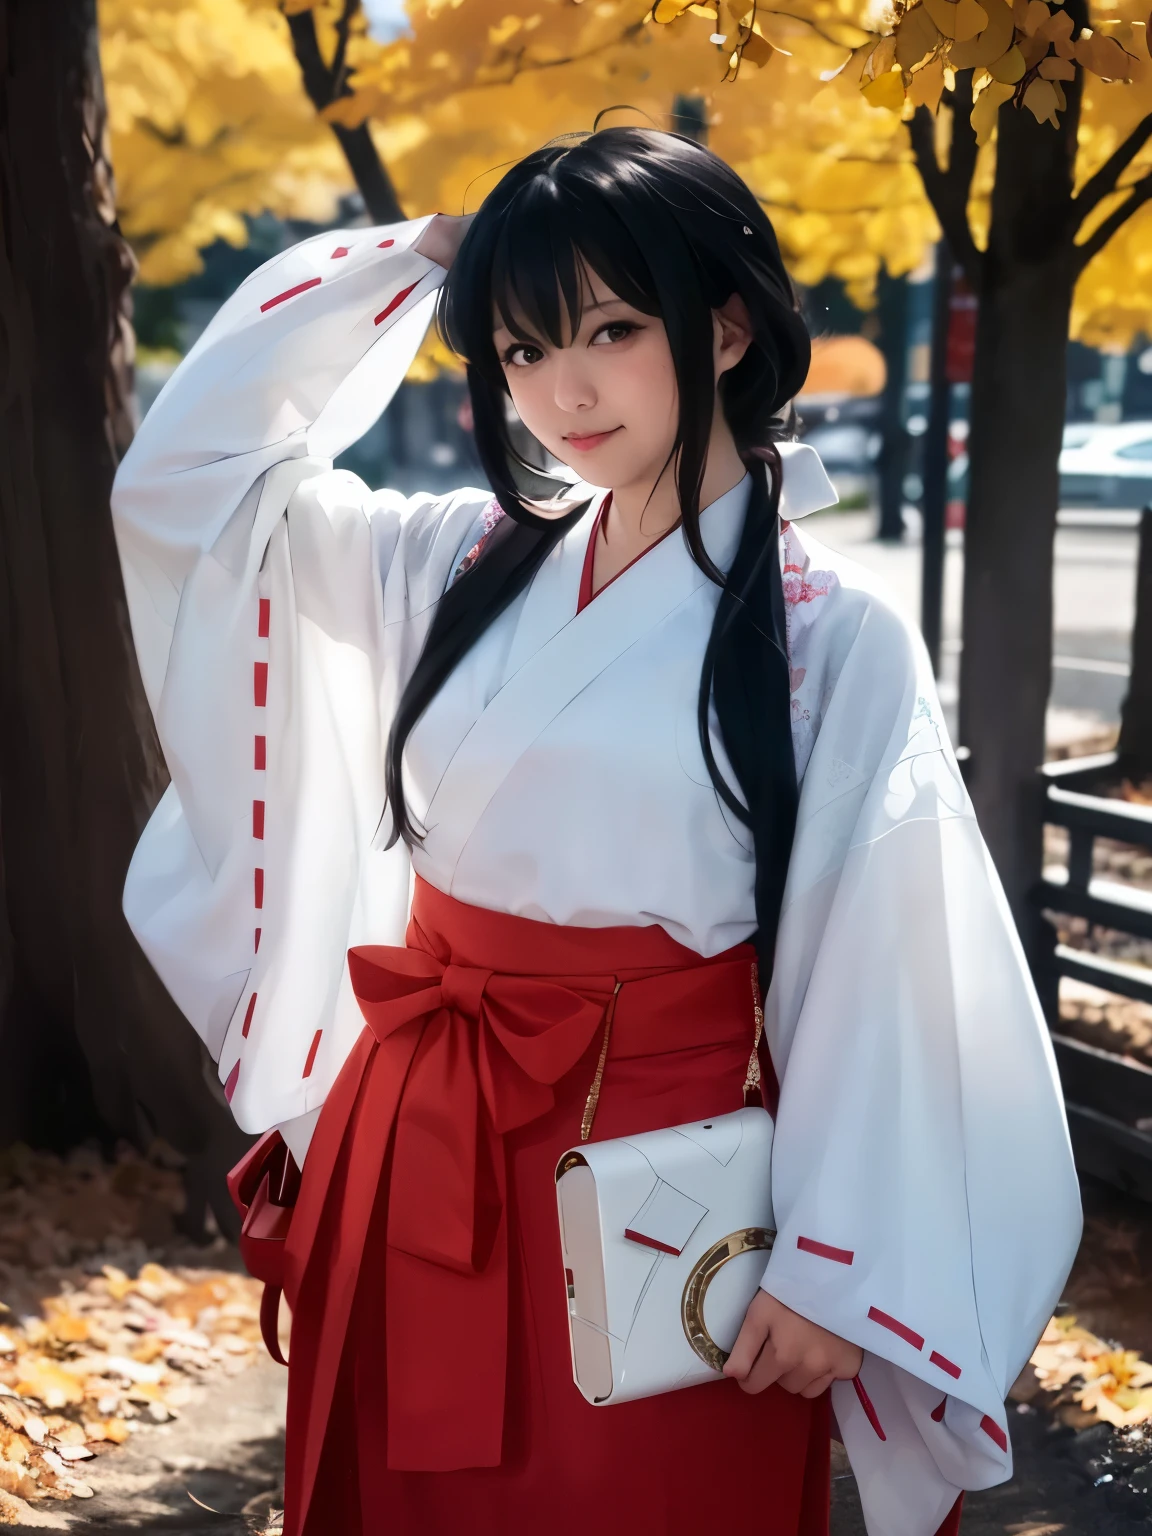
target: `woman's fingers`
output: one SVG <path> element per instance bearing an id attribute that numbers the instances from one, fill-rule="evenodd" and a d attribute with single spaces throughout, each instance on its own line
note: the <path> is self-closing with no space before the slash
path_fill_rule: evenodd
<path id="1" fill-rule="evenodd" d="M 725 1375 L 743 1383 L 756 1364 L 768 1335 L 771 1309 L 761 1303 L 772 1300 L 759 1290 L 749 1306 L 735 1343 L 723 1371 Z"/>
<path id="2" fill-rule="evenodd" d="M 849 1379 L 858 1373 L 863 1358 L 860 1348 L 795 1313 L 767 1293 L 759 1290 L 749 1306 L 724 1372 L 737 1381 L 745 1392 L 756 1393 L 777 1382 L 790 1393 L 816 1398 L 837 1379 Z"/>
<path id="3" fill-rule="evenodd" d="M 810 1399 L 818 1397 L 828 1390 L 837 1378 L 833 1372 L 826 1372 L 799 1392 L 802 1397 Z"/>

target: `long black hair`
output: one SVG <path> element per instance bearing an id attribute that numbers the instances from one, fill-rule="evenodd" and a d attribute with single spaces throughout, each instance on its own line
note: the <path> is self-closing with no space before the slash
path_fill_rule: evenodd
<path id="1" fill-rule="evenodd" d="M 514 336 L 563 344 L 562 303 L 574 336 L 581 310 L 581 263 L 596 272 L 618 297 L 665 324 L 677 381 L 679 418 L 672 454 L 683 536 L 693 561 L 722 589 L 702 668 L 698 706 L 700 741 L 710 777 L 723 804 L 753 835 L 758 950 L 767 985 L 795 824 L 797 791 L 790 727 L 790 689 L 778 544 L 781 465 L 775 443 L 787 432 L 782 417 L 809 371 L 810 341 L 769 220 L 746 184 L 722 160 L 690 138 L 653 129 L 614 127 L 548 144 L 514 166 L 485 199 L 462 244 L 438 299 L 437 323 L 444 340 L 466 363 L 479 459 L 504 513 L 478 561 L 440 598 L 423 650 L 399 704 L 387 747 L 386 778 L 394 840 L 420 840 L 405 803 L 400 763 L 410 733 L 456 665 L 498 615 L 524 590 L 548 554 L 589 504 L 556 519 L 541 516 L 518 488 L 517 472 L 532 468 L 512 443 L 506 412 L 508 386 L 493 341 L 494 307 Z M 721 376 L 718 389 L 726 421 L 753 478 L 740 546 L 728 573 L 715 568 L 700 535 L 700 497 L 714 412 L 713 313 L 738 292 L 751 319 L 752 341 L 740 362 Z M 717 763 L 708 724 L 712 703 L 736 784 L 728 784 Z"/>

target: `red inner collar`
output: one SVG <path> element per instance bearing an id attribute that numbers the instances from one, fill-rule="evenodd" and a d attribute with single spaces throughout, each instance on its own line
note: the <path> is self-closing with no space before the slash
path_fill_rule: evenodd
<path id="1" fill-rule="evenodd" d="M 602 533 L 603 523 L 612 501 L 612 494 L 609 490 L 596 515 L 586 549 L 582 571 L 578 598 L 577 613 L 581 612 L 590 602 L 673 532 L 678 524 L 667 530 L 631 560 L 597 590 L 593 591 L 593 570 L 597 542 Z"/>

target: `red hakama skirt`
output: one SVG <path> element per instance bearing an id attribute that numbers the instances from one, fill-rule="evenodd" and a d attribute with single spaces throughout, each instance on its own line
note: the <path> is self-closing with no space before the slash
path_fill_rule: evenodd
<path id="1" fill-rule="evenodd" d="M 578 1143 L 591 1084 L 607 1039 L 593 1139 L 639 1133 L 737 1110 L 754 1034 L 753 949 L 745 944 L 707 961 L 655 927 L 573 929 L 471 908 L 418 881 L 406 948 L 365 947 L 349 952 L 352 982 L 368 1023 L 321 1112 L 289 1231 L 285 1288 L 293 1310 L 286 1460 L 287 1536 L 513 1536 L 546 1529 L 550 1536 L 696 1535 L 726 1509 L 745 1509 L 764 1536 L 828 1536 L 829 1426 L 827 1399 L 806 1400 L 775 1387 L 751 1396 L 727 1379 L 613 1407 L 588 1405 L 573 1383 L 553 1173 L 560 1154 Z"/>

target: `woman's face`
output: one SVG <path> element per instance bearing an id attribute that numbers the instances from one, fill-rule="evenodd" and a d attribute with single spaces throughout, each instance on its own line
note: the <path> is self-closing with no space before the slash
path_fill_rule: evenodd
<path id="1" fill-rule="evenodd" d="M 555 346 L 545 338 L 518 341 L 497 318 L 493 340 L 517 412 L 529 431 L 558 459 L 591 484 L 616 489 L 644 480 L 654 485 L 672 452 L 678 420 L 678 394 L 672 357 L 663 322 L 625 303 L 591 269 L 582 268 L 583 309 L 575 335 L 569 335 L 566 314 L 563 346 Z"/>

